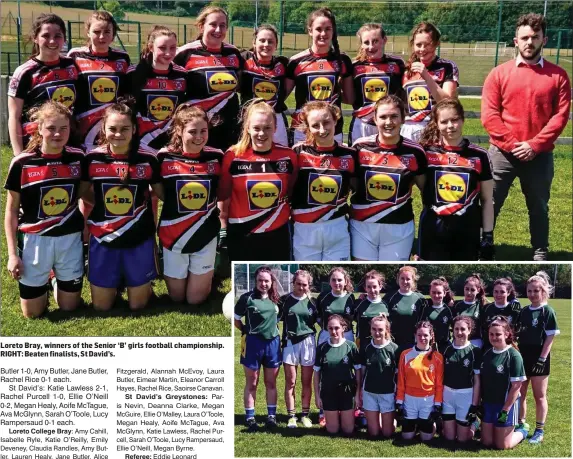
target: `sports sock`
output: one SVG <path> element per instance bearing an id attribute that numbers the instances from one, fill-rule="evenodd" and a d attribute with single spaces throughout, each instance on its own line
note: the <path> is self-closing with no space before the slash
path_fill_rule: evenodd
<path id="1" fill-rule="evenodd" d="M 268 416 L 276 416 L 276 405 L 267 405 Z"/>
<path id="2" fill-rule="evenodd" d="M 538 431 L 544 432 L 544 422 L 538 421 L 536 421 L 536 426 L 535 430 Z"/>
<path id="3" fill-rule="evenodd" d="M 245 414 L 246 420 L 248 420 L 255 417 L 255 410 L 253 406 L 253 408 L 249 408 L 245 407 Z"/>
<path id="4" fill-rule="evenodd" d="M 287 413 L 289 417 L 296 417 L 296 414 L 295 409 L 290 409 L 286 411 L 288 412 Z"/>

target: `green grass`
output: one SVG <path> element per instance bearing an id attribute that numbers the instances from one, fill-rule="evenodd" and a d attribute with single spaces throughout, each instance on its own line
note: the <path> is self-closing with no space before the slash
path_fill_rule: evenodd
<path id="1" fill-rule="evenodd" d="M 231 288 L 230 278 L 215 279 L 212 291 L 206 302 L 198 306 L 174 304 L 168 299 L 165 283 L 160 280 L 154 281 L 154 292 L 159 298 L 140 312 L 131 312 L 124 298 L 107 313 L 97 313 L 90 305 L 70 313 L 65 313 L 59 310 L 51 297 L 49 312 L 39 319 L 30 320 L 23 317 L 20 309 L 18 285 L 10 276 L 6 268 L 7 262 L 6 246 L 3 241 L 1 255 L 1 284 L 2 288 L 0 326 L 0 335 L 5 336 L 230 336 L 231 329 L 229 321 L 222 315 L 221 308 L 223 297 Z M 4 147 L 0 149 L 2 174 L 5 178 L 12 156 L 11 149 Z M 85 278 L 82 297 L 86 303 L 90 304 L 89 284 Z M 5 191 L 2 190 L 0 206 L 5 207 Z"/>
<path id="2" fill-rule="evenodd" d="M 278 415 L 279 427 L 274 434 L 263 430 L 255 434 L 245 433 L 243 403 L 244 373 L 243 368 L 239 363 L 240 335 L 235 334 L 235 456 L 240 457 L 438 457 L 460 457 L 460 450 L 455 451 L 444 448 L 439 439 L 428 445 L 417 442 L 407 445 L 395 440 L 368 440 L 364 431 L 360 432 L 355 438 L 349 439 L 329 436 L 316 425 L 309 429 L 287 429 L 286 424 L 286 411 L 284 403 L 284 374 L 282 368 L 277 382 L 278 396 Z M 552 369 L 548 391 L 549 409 L 544 446 L 535 446 L 524 443 L 509 451 L 485 450 L 480 448 L 479 442 L 473 442 L 469 448 L 462 453 L 463 457 L 571 457 L 571 300 L 552 300 L 550 303 L 556 311 L 561 334 L 555 340 L 552 351 Z M 264 422 L 266 408 L 263 382 L 261 377 L 257 393 L 256 411 L 259 422 Z M 528 409 L 527 422 L 535 426 L 535 406 L 530 389 L 528 396 Z M 311 418 L 316 422 L 317 411 L 312 398 Z M 300 378 L 297 384 L 297 398 L 300 399 Z M 297 412 L 301 409 L 298 401 Z"/>

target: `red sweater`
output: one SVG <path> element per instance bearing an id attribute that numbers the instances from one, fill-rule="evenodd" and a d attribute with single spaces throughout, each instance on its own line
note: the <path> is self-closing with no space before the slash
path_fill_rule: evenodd
<path id="1" fill-rule="evenodd" d="M 490 142 L 505 152 L 510 152 L 515 146 L 515 142 L 527 141 L 535 153 L 548 152 L 553 150 L 555 141 L 568 123 L 571 100 L 571 84 L 564 69 L 546 60 L 542 61 L 544 66 L 521 63 L 517 66 L 515 58 L 493 69 L 485 80 L 482 96 L 481 117 L 482 123 L 490 135 Z"/>

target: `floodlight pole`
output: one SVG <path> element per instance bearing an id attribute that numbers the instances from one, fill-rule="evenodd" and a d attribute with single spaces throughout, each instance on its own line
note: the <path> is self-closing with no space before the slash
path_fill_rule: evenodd
<path id="1" fill-rule="evenodd" d="M 21 38 L 20 40 L 22 30 L 21 29 L 21 17 L 20 4 L 20 0 L 18 0 L 17 3 L 17 10 L 18 14 L 17 19 L 17 41 L 18 61 L 18 65 L 21 65 Z"/>

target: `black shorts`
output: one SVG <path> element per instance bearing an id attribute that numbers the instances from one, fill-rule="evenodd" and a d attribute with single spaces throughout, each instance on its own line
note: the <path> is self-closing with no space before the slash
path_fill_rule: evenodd
<path id="1" fill-rule="evenodd" d="M 544 371 L 539 374 L 533 374 L 532 371 L 538 359 L 541 354 L 542 346 L 536 345 L 520 345 L 519 348 L 523 360 L 526 376 L 529 378 L 533 376 L 544 376 L 550 374 L 550 353 L 547 357 L 545 364 Z"/>
<path id="2" fill-rule="evenodd" d="M 354 399 L 356 388 L 355 383 L 348 383 L 348 384 L 335 387 L 321 387 L 320 394 L 324 411 L 345 411 L 354 409 Z"/>
<path id="3" fill-rule="evenodd" d="M 261 233 L 251 233 L 246 235 L 233 229 L 233 225 L 229 225 L 227 229 L 227 241 L 229 257 L 231 261 L 291 261 L 291 237 L 289 225 L 288 223 L 273 231 Z"/>

